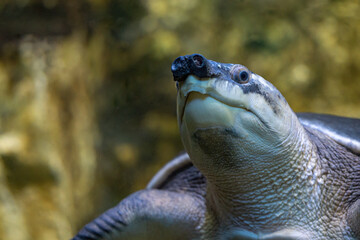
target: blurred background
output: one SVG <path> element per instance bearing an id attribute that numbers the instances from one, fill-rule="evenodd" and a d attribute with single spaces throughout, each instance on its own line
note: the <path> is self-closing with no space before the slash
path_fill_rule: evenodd
<path id="1" fill-rule="evenodd" d="M 210 59 L 222 62 L 241 63 L 273 83 L 283 94 L 295 111 L 321 112 L 360 118 L 360 2 L 351 0 L 249 0 L 235 1 L 207 0 L 0 0 L 0 239 L 25 240 L 33 239 L 42 240 L 69 239 L 86 223 L 131 193 L 142 188 L 160 167 L 183 149 L 177 127 L 175 105 L 176 91 L 170 70 L 171 63 L 179 55 L 200 53 Z"/>

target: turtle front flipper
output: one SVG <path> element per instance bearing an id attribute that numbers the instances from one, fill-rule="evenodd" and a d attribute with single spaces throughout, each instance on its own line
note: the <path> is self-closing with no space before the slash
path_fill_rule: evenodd
<path id="1" fill-rule="evenodd" d="M 96 240 L 109 239 L 114 240 L 129 239 L 159 239 L 159 235 L 163 239 L 195 239 L 199 236 L 198 227 L 203 218 L 204 212 L 204 201 L 193 195 L 169 191 L 167 190 L 152 189 L 150 190 L 142 190 L 131 195 L 122 201 L 115 207 L 109 210 L 85 226 L 72 240 Z"/>
<path id="2" fill-rule="evenodd" d="M 108 210 L 104 213 L 83 227 L 79 232 L 72 240 L 86 240 L 105 239 L 112 235 L 114 236 L 124 229 L 127 225 L 121 216 L 118 212 L 118 206 Z"/>

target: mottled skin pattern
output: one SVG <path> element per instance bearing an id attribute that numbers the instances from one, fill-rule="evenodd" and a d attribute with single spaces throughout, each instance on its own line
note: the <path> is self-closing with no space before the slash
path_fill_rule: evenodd
<path id="1" fill-rule="evenodd" d="M 350 238 L 356 234 L 348 227 L 346 216 L 349 209 L 356 201 L 360 199 L 360 157 L 350 152 L 342 146 L 340 146 L 322 134 L 318 132 L 315 134 L 309 131 L 310 138 L 316 143 L 316 148 L 319 159 L 319 163 L 321 166 L 321 175 L 318 177 L 323 179 L 319 187 L 319 206 L 315 210 L 317 214 L 315 219 L 322 225 L 325 226 L 325 233 L 318 239 L 341 239 L 342 236 L 345 239 L 352 239 Z M 357 237 L 360 237 L 359 232 L 356 233 Z M 360 223 L 358 218 L 358 224 Z"/>
<path id="2" fill-rule="evenodd" d="M 223 64 L 208 60 L 197 54 L 180 57 L 174 61 L 172 68 L 178 89 L 178 119 L 181 136 L 186 150 L 192 160 L 173 171 L 155 187 L 137 192 L 123 200 L 120 204 L 84 227 L 74 239 L 78 240 L 91 239 L 265 239 L 269 240 L 282 239 L 311 239 L 318 240 L 342 239 L 347 240 L 360 238 L 360 161 L 358 145 L 360 137 L 350 131 L 340 137 L 342 129 L 334 124 L 333 119 L 341 119 L 323 115 L 306 115 L 307 125 L 301 122 L 306 120 L 293 112 L 280 92 L 271 84 L 261 77 L 241 65 L 233 64 Z M 355 127 L 360 125 L 360 120 L 344 120 Z M 331 122 L 332 127 L 330 135 L 319 130 L 327 130 L 327 122 Z M 316 118 L 318 122 L 312 122 L 312 118 Z"/>
<path id="3" fill-rule="evenodd" d="M 241 230 L 246 237 L 238 239 L 256 239 L 269 233 L 273 233 L 275 229 L 280 230 L 284 229 L 293 230 L 296 237 L 292 238 L 268 237 L 263 239 L 359 239 L 359 229 L 355 232 L 348 226 L 346 217 L 349 209 L 360 197 L 360 158 L 320 133 L 308 128 L 307 132 L 316 145 L 313 150 L 317 160 L 312 171 L 319 171 L 316 178 L 302 178 L 300 173 L 296 178 L 291 175 L 281 175 L 277 174 L 269 179 L 261 176 L 262 184 L 258 184 L 255 190 L 248 193 L 242 193 L 240 198 L 236 197 L 228 198 L 226 194 L 234 196 L 238 194 L 230 186 L 234 186 L 231 182 L 239 181 L 237 177 L 231 177 L 226 179 L 225 183 L 229 185 L 229 189 L 223 190 L 218 198 L 225 197 L 231 201 L 225 201 L 227 212 L 213 204 L 211 199 L 207 199 L 207 219 L 202 229 L 205 235 L 204 239 L 233 239 L 229 236 L 237 236 Z M 219 194 L 217 189 L 214 193 Z M 360 223 L 358 218 L 356 224 Z M 280 171 L 283 166 L 279 166 Z M 296 235 L 295 231 L 300 233 Z"/>

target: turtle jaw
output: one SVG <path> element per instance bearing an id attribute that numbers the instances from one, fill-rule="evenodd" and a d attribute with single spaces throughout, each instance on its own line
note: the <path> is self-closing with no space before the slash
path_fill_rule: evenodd
<path id="1" fill-rule="evenodd" d="M 199 115 L 199 121 L 203 117 L 205 117 L 206 113 L 204 114 L 205 109 L 210 112 L 212 116 L 216 118 L 216 113 L 219 117 L 221 116 L 222 118 L 218 118 L 218 120 L 213 122 L 214 125 L 220 125 L 224 124 L 225 125 L 234 124 L 234 121 L 229 119 L 233 118 L 230 116 L 234 114 L 233 108 L 251 113 L 255 115 L 253 112 L 243 107 L 232 106 L 224 102 L 216 96 L 212 96 L 214 95 L 205 93 L 204 89 L 194 89 L 185 94 L 185 98 L 183 102 L 179 107 L 178 119 L 180 126 L 184 121 L 184 116 L 187 108 L 195 108 L 195 111 L 192 111 L 194 116 L 194 114 Z M 219 109 L 227 109 L 226 113 L 223 111 L 220 115 Z M 194 104 L 199 106 L 193 107 Z M 198 103 L 192 103 L 196 101 Z M 203 114 L 200 113 L 203 112 Z"/>
<path id="2" fill-rule="evenodd" d="M 183 123 L 184 118 L 184 114 L 189 102 L 195 99 L 193 98 L 203 99 L 207 97 L 213 99 L 207 101 L 213 105 L 215 100 L 221 104 L 217 107 L 224 108 L 230 108 L 231 110 L 228 114 L 233 115 L 234 111 L 234 108 L 251 113 L 261 120 L 261 118 L 254 112 L 245 106 L 245 104 L 240 103 L 237 101 L 223 95 L 217 91 L 214 91 L 216 81 L 224 81 L 216 78 L 208 79 L 202 79 L 200 80 L 194 76 L 190 74 L 184 82 L 179 83 L 179 87 L 177 103 L 177 111 L 178 121 L 180 128 Z M 221 126 L 222 122 L 214 123 Z M 200 112 L 201 108 L 199 105 L 198 109 Z M 213 111 L 213 109 L 209 109 L 209 111 Z M 195 94 L 198 97 L 194 97 Z M 230 123 L 233 124 L 233 122 Z"/>
<path id="3" fill-rule="evenodd" d="M 230 106 L 207 94 L 203 94 L 196 91 L 190 91 L 187 96 L 184 105 L 180 118 L 180 128 L 183 132 L 185 128 L 186 135 L 190 136 L 196 132 L 200 129 L 208 129 L 216 127 L 219 128 L 225 128 L 229 129 L 234 127 L 236 117 L 240 111 L 248 112 L 243 109 Z"/>

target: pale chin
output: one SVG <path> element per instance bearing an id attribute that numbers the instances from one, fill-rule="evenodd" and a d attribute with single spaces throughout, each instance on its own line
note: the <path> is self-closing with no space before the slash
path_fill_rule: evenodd
<path id="1" fill-rule="evenodd" d="M 214 127 L 218 126 L 229 127 L 234 125 L 234 108 L 224 104 L 209 96 L 201 94 L 196 92 L 192 92 L 188 97 L 185 107 L 183 111 L 183 115 L 181 120 L 182 124 L 181 125 L 191 131 L 194 131 L 199 128 L 207 128 Z"/>

